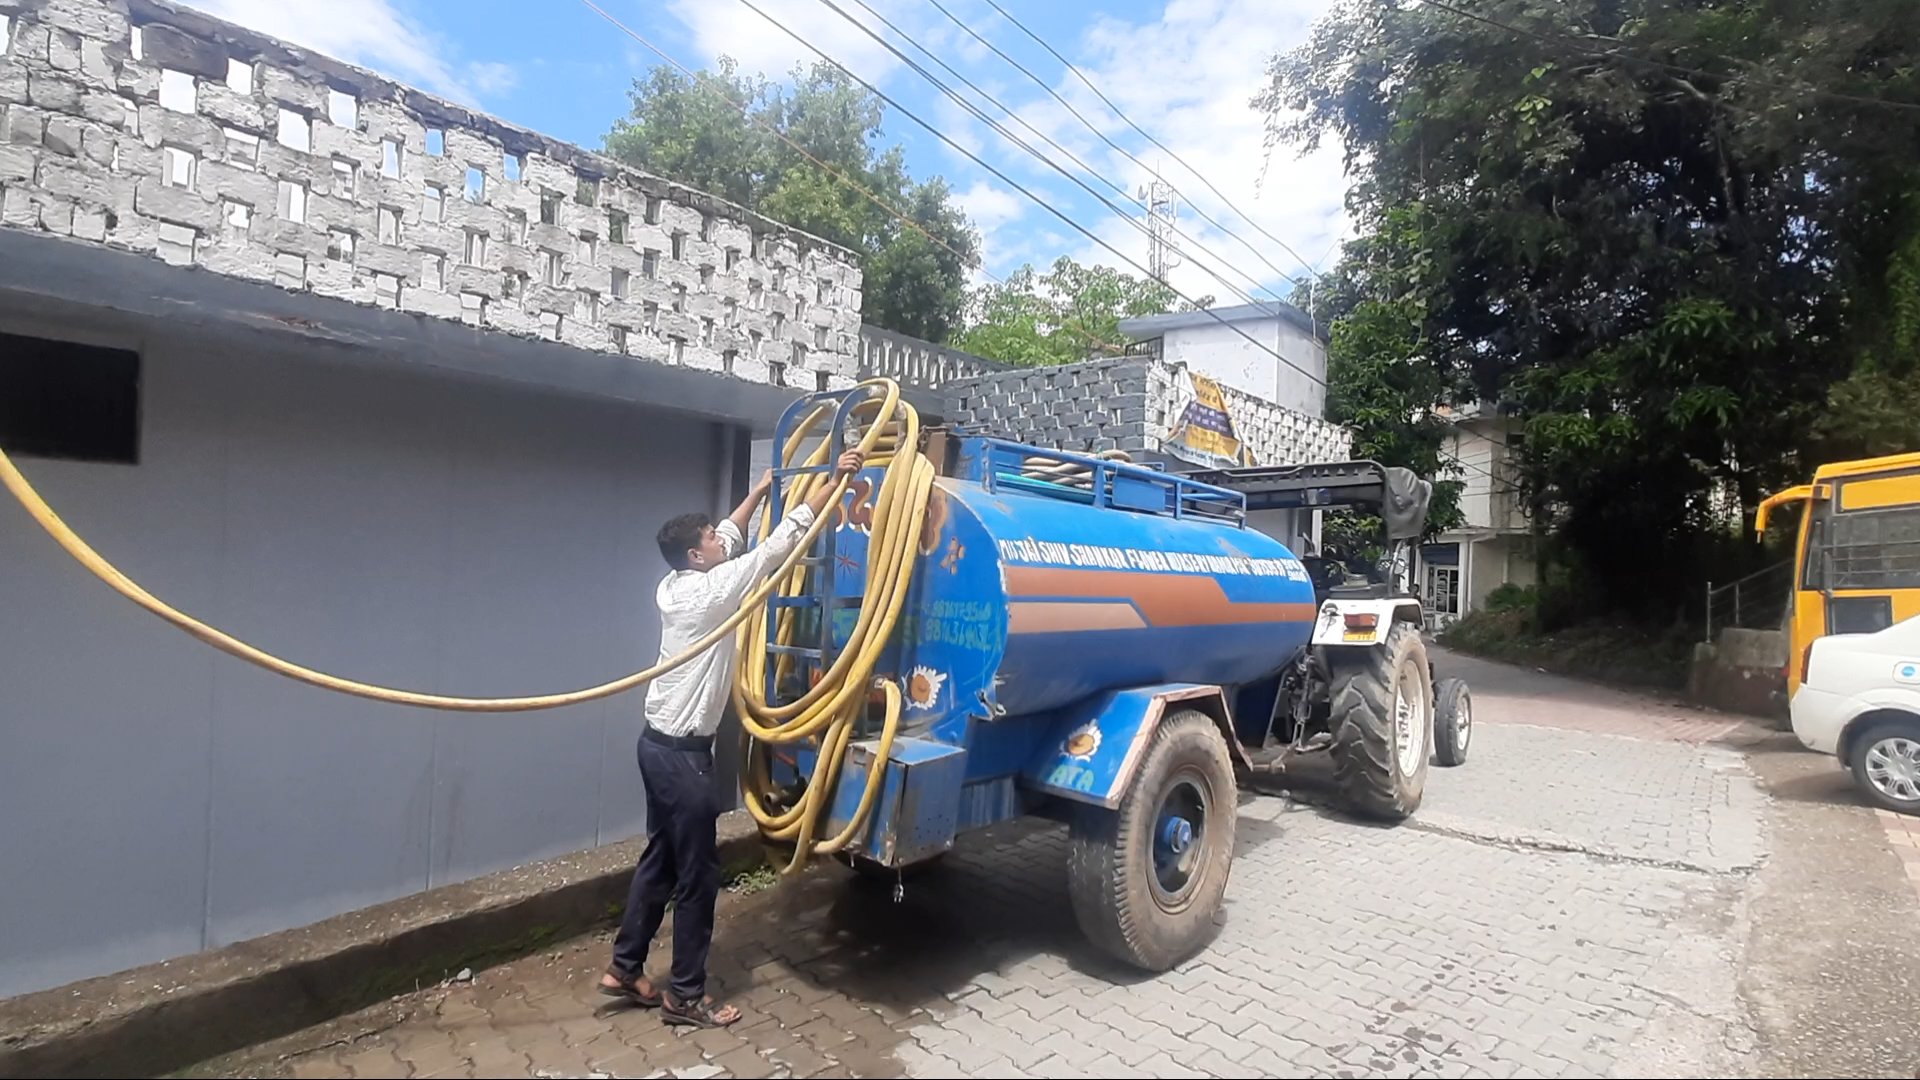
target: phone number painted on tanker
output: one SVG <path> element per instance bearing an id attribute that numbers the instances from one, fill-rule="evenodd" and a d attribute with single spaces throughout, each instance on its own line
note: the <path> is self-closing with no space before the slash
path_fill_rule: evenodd
<path id="1" fill-rule="evenodd" d="M 997 540 L 1000 557 L 1007 564 L 1079 567 L 1209 575 L 1236 575 L 1260 577 L 1284 577 L 1299 581 L 1311 580 L 1302 563 L 1295 559 L 1277 559 L 1080 544 L 1024 538 Z"/>

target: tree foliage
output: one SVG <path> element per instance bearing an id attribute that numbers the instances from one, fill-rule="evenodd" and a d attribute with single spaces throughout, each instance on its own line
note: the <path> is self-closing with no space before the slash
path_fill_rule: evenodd
<path id="1" fill-rule="evenodd" d="M 1081 264 L 1063 255 L 1043 274 L 1028 265 L 1008 276 L 1003 283 L 985 283 L 969 293 L 964 330 L 954 341 L 957 347 L 987 358 L 1020 366 L 1040 366 L 1070 363 L 1124 352 L 1125 338 L 1117 326 L 1122 319 L 1190 309 L 1173 289 L 1152 278 L 1141 278 L 1105 266 Z"/>
<path id="2" fill-rule="evenodd" d="M 1525 419 L 1524 479 L 1536 506 L 1553 506 L 1560 539 L 1605 596 L 1649 611 L 1678 606 L 1729 495 L 1740 508 L 1805 474 L 1823 451 L 1882 448 L 1918 433 L 1884 395 L 1897 389 L 1913 401 L 1916 251 L 1920 238 L 1920 109 L 1889 108 L 1874 101 L 1920 102 L 1920 5 L 1907 0 L 1449 0 L 1485 22 L 1411 0 L 1343 0 L 1299 50 L 1275 59 L 1270 86 L 1257 98 L 1274 140 L 1304 147 L 1339 139 L 1353 180 L 1349 206 L 1362 233 L 1331 289 L 1358 352 L 1402 355 L 1413 340 L 1430 379 L 1370 382 L 1370 393 L 1404 392 L 1411 409 L 1431 394 L 1499 402 Z"/>
<path id="3" fill-rule="evenodd" d="M 855 251 L 864 270 L 863 318 L 876 326 L 936 342 L 945 342 L 957 327 L 964 301 L 967 272 L 978 262 L 978 237 L 941 177 L 916 183 L 908 174 L 900 147 L 877 149 L 884 118 L 884 104 L 838 68 L 823 64 L 793 72 L 791 87 L 739 72 L 733 61 L 723 58 L 716 69 L 689 77 L 660 66 L 632 84 L 630 115 L 617 121 L 605 140 L 608 153 L 621 161 L 724 198 Z M 865 188 L 919 226 L 910 226 L 829 173 L 819 162 Z M 748 117 L 784 134 L 806 152 L 797 151 Z"/>

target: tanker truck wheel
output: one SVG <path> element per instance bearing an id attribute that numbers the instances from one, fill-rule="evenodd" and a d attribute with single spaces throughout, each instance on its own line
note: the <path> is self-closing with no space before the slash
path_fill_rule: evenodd
<path id="1" fill-rule="evenodd" d="M 1351 810 L 1360 816 L 1395 823 L 1412 815 L 1421 802 L 1432 752 L 1434 696 L 1425 648 L 1416 625 L 1396 621 L 1383 643 L 1368 648 L 1331 646 L 1323 651 L 1330 674 L 1332 753 L 1336 786 Z"/>
<path id="2" fill-rule="evenodd" d="M 1093 943 L 1127 964 L 1150 971 L 1165 971 L 1202 950 L 1215 932 L 1215 917 L 1227 882 L 1233 850 L 1237 792 L 1230 758 L 1223 736 L 1210 718 L 1196 711 L 1182 711 L 1162 720 L 1118 810 L 1081 806 L 1071 825 L 1069 860 L 1070 895 L 1079 923 Z"/>

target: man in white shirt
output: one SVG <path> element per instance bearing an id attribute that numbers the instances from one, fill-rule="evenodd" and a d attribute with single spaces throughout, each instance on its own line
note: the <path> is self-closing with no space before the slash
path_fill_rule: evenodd
<path id="1" fill-rule="evenodd" d="M 722 807 L 713 783 L 713 739 L 726 705 L 737 649 L 734 637 L 728 634 L 695 659 L 649 684 L 645 703 L 646 725 L 637 750 L 648 810 L 648 842 L 637 867 L 609 969 L 599 983 L 600 992 L 645 1007 L 660 1007 L 667 1024 L 723 1028 L 741 1018 L 736 1006 L 716 1006 L 705 994 L 706 967 L 719 885 L 716 821 Z M 730 517 L 716 526 L 703 514 L 684 515 L 666 523 L 656 539 L 671 570 L 656 589 L 656 600 L 662 619 L 660 658 L 676 655 L 726 620 L 791 552 L 825 508 L 832 488 L 826 485 L 791 510 L 760 545 L 742 554 L 751 517 L 774 483 L 769 470 Z M 675 912 L 671 979 L 664 994 L 643 973 L 647 952 L 671 902 Z M 863 466 L 862 452 L 850 449 L 836 461 L 836 476 L 851 476 Z"/>

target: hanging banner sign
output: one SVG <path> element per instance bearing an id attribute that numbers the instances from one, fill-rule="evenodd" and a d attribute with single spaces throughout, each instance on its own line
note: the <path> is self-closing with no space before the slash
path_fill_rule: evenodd
<path id="1" fill-rule="evenodd" d="M 1252 464 L 1251 457 L 1235 433 L 1224 394 L 1218 384 L 1210 378 L 1189 371 L 1185 375 L 1189 389 L 1186 403 L 1165 446 L 1166 452 L 1183 460 L 1210 467 L 1221 468 Z"/>

